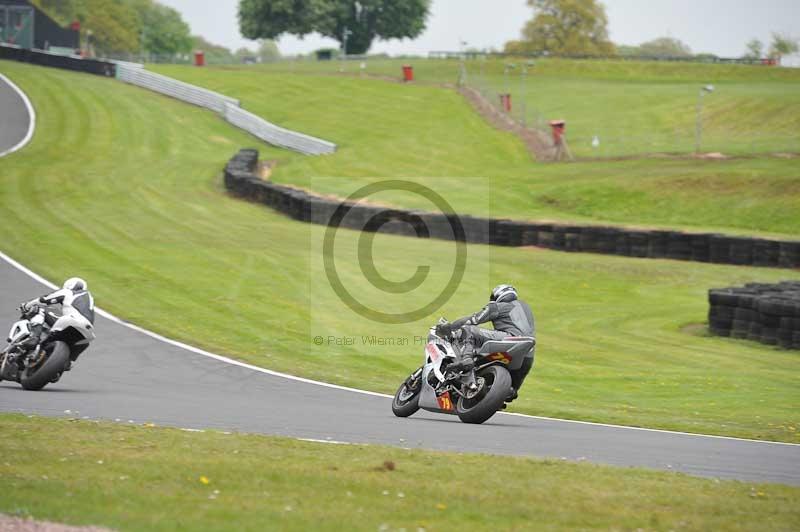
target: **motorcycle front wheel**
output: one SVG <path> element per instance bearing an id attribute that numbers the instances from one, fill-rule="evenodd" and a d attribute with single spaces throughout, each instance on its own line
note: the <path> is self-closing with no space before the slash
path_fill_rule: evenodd
<path id="1" fill-rule="evenodd" d="M 502 406 L 511 389 L 512 383 L 510 374 L 505 367 L 494 365 L 482 369 L 475 373 L 480 389 L 471 397 L 461 396 L 456 405 L 456 413 L 463 423 L 481 424 L 493 416 Z"/>
<path id="2" fill-rule="evenodd" d="M 63 371 L 69 360 L 70 351 L 66 343 L 57 341 L 44 347 L 45 351 L 45 359 L 35 367 L 26 369 L 21 377 L 20 382 L 24 389 L 29 390 L 40 390 L 53 379 Z"/>
<path id="3" fill-rule="evenodd" d="M 392 406 L 392 410 L 395 416 L 400 417 L 408 417 L 419 410 L 419 404 L 420 394 L 422 386 L 421 375 L 413 382 L 411 376 L 403 382 L 397 391 L 393 399 Z"/>

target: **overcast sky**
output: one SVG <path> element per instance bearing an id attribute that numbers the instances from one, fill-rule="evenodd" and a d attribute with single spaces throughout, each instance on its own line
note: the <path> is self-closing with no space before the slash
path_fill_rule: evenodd
<path id="1" fill-rule="evenodd" d="M 800 0 L 604 0 L 609 20 L 610 37 L 617 44 L 637 44 L 661 36 L 675 37 L 687 43 L 694 52 L 707 52 L 730 57 L 744 55 L 746 42 L 755 37 L 768 43 L 772 30 L 800 38 Z M 532 17 L 532 11 L 523 0 L 434 0 L 426 31 L 415 40 L 376 41 L 370 51 L 397 54 L 424 54 L 432 50 L 458 50 L 460 41 L 467 41 L 470 47 L 501 49 L 506 41 L 517 38 L 525 22 Z M 158 0 L 164 4 L 176 8 L 190 25 L 193 33 L 202 35 L 210 41 L 234 49 L 242 46 L 255 47 L 254 43 L 242 38 L 238 29 L 237 12 L 238 0 L 216 0 L 212 2 L 199 2 L 195 0 Z M 324 46 L 339 46 L 335 41 L 312 35 L 302 40 L 293 36 L 284 36 L 278 42 L 281 52 L 286 55 L 309 52 Z"/>

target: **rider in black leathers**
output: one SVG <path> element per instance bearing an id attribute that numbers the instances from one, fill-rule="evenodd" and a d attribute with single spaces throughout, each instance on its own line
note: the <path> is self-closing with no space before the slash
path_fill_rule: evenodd
<path id="1" fill-rule="evenodd" d="M 474 365 L 473 354 L 488 340 L 501 340 L 507 337 L 535 337 L 535 326 L 533 314 L 529 305 L 518 298 L 516 288 L 507 284 L 500 284 L 492 290 L 489 303 L 480 311 L 452 322 L 438 325 L 436 334 L 447 335 L 455 333 L 456 337 L 460 336 L 465 348 L 461 358 L 454 369 L 471 369 Z M 534 348 L 519 369 L 511 372 L 512 382 L 512 391 L 508 401 L 515 399 L 534 362 Z M 477 327 L 478 324 L 489 322 L 493 324 L 494 330 Z"/>

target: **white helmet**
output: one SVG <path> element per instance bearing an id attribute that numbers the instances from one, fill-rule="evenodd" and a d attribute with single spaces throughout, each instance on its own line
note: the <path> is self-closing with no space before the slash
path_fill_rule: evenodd
<path id="1" fill-rule="evenodd" d="M 492 291 L 490 297 L 490 301 L 503 302 L 509 302 L 518 299 L 517 292 L 515 288 L 511 285 L 507 284 L 502 284 L 495 287 Z"/>
<path id="2" fill-rule="evenodd" d="M 87 290 L 88 286 L 86 282 L 80 278 L 74 277 L 66 280 L 63 284 L 63 289 L 71 290 L 73 293 Z"/>

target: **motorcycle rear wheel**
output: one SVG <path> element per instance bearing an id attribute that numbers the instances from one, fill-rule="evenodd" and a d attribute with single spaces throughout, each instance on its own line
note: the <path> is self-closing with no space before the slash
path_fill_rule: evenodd
<path id="1" fill-rule="evenodd" d="M 481 424 L 493 416 L 502 406 L 511 389 L 512 381 L 510 374 L 505 367 L 494 365 L 482 369 L 476 372 L 476 379 L 483 379 L 485 389 L 478 391 L 477 398 L 468 399 L 463 396 L 459 398 L 456 407 L 456 413 L 463 423 Z"/>
<path id="2" fill-rule="evenodd" d="M 36 370 L 30 374 L 28 369 L 21 375 L 20 382 L 24 389 L 33 391 L 40 390 L 64 370 L 69 360 L 70 352 L 66 342 L 57 341 L 49 346 L 45 347 L 46 351 L 52 350 L 47 357 Z"/>
<path id="3" fill-rule="evenodd" d="M 422 388 L 421 377 L 417 378 L 417 385 L 416 389 L 409 389 L 409 379 L 405 380 L 398 389 L 392 401 L 392 410 L 395 416 L 400 417 L 408 417 L 419 411 L 419 405 L 420 393 Z"/>

